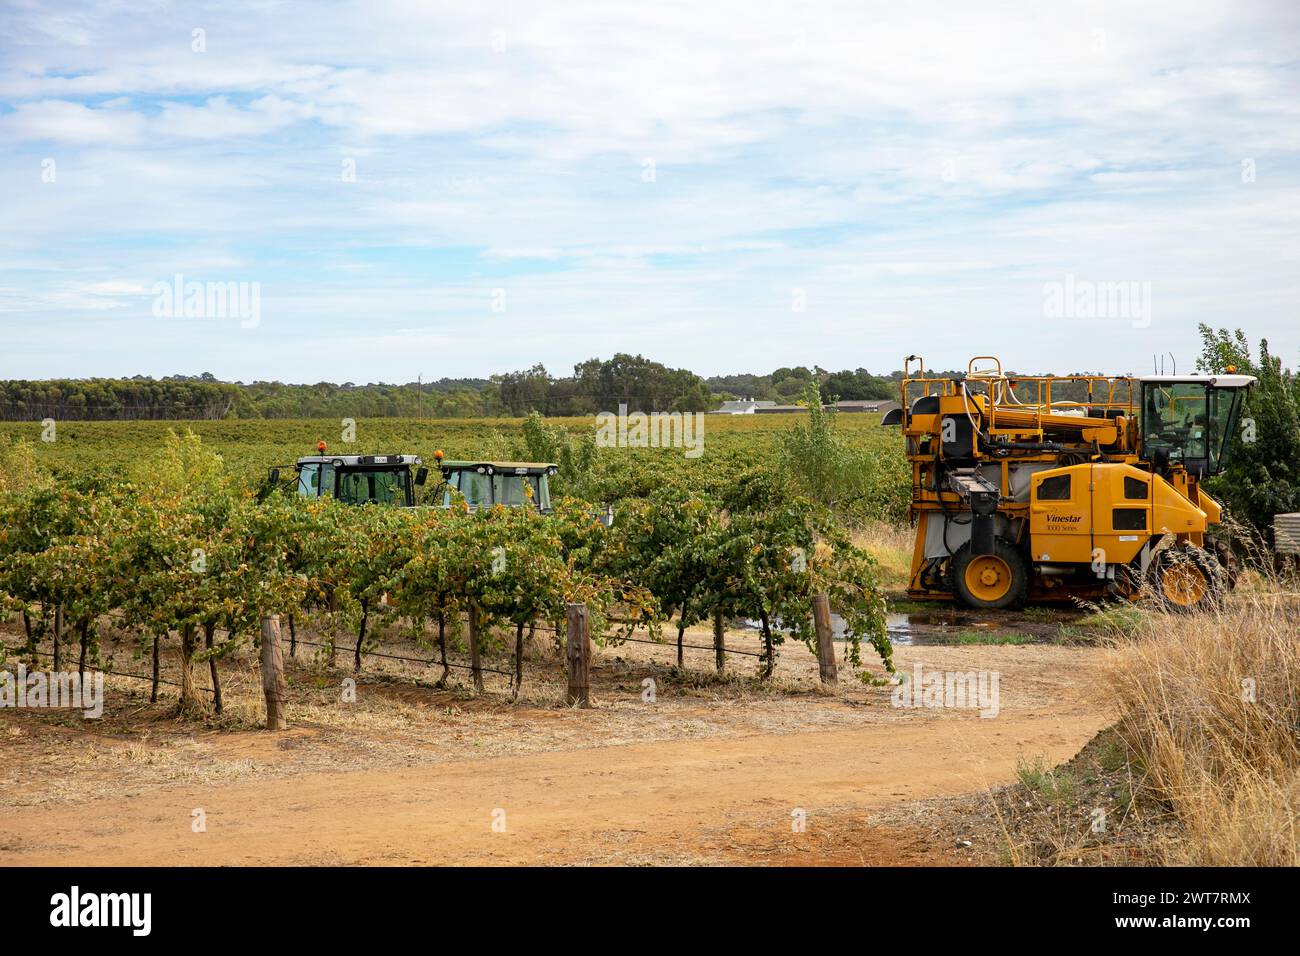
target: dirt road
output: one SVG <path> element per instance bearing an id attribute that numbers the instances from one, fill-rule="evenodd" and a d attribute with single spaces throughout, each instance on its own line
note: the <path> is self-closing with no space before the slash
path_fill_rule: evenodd
<path id="1" fill-rule="evenodd" d="M 997 719 L 983 719 L 971 710 L 903 710 L 889 707 L 883 690 L 874 700 L 795 700 L 800 714 L 823 714 L 777 733 L 754 732 L 754 721 L 694 739 L 631 740 L 594 717 L 569 711 L 510 714 L 518 723 L 545 725 L 554 739 L 527 752 L 475 758 L 453 751 L 437 762 L 400 767 L 338 764 L 323 772 L 298 772 L 296 739 L 253 731 L 217 734 L 202 743 L 213 762 L 236 757 L 262 769 L 258 774 L 186 784 L 185 776 L 108 795 L 15 806 L 0 812 L 0 862 L 12 864 L 436 864 L 769 862 L 868 863 L 948 862 L 948 854 L 913 834 L 875 832 L 863 822 L 872 809 L 922 798 L 967 792 L 1014 780 L 1017 757 L 1042 755 L 1053 763 L 1069 758 L 1107 722 L 1082 691 L 1096 659 L 1089 650 L 1010 648 L 917 650 L 931 661 L 965 668 L 971 655 L 1002 661 L 1004 705 Z M 687 700 L 669 718 L 678 724 L 707 719 L 711 705 Z M 311 730 L 298 730 L 304 747 L 321 735 Z M 200 811 L 207 832 L 193 832 Z M 799 811 L 806 813 L 806 831 L 798 832 Z M 549 728 L 564 724 L 567 736 Z M 572 739 L 574 729 L 591 739 Z"/>

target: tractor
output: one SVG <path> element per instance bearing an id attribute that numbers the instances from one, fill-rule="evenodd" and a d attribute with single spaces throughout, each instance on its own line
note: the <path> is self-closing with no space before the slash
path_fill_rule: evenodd
<path id="1" fill-rule="evenodd" d="M 415 506 L 415 488 L 425 483 L 429 472 L 417 455 L 327 455 L 326 443 L 318 442 L 317 455 L 299 458 L 294 466 L 293 492 L 305 497 L 332 497 L 349 504 L 371 503 L 409 507 Z M 281 467 L 270 469 L 263 496 L 280 485 Z"/>
<path id="2" fill-rule="evenodd" d="M 1150 593 L 1170 610 L 1190 610 L 1215 605 L 1235 583 L 1236 565 L 1230 549 L 1208 532 L 1221 519 L 1221 507 L 1203 490 L 1202 481 L 1225 468 L 1245 392 L 1257 381 L 1230 368 L 1223 374 L 1128 376 L 1027 376 L 1004 372 L 996 356 L 972 358 L 966 372 L 929 376 L 919 355 L 904 360 L 900 408 L 885 414 L 881 424 L 900 426 L 911 473 L 912 494 L 909 515 L 916 528 L 908 595 L 923 600 L 957 600 L 974 609 L 1010 609 L 1032 602 L 1118 597 L 1132 601 Z"/>
<path id="3" fill-rule="evenodd" d="M 417 455 L 328 455 L 325 442 L 317 444 L 317 455 L 299 458 L 293 467 L 295 475 L 291 490 L 288 483 L 281 484 L 281 467 L 271 468 L 263 496 L 278 487 L 304 497 L 332 497 L 349 504 L 371 503 L 404 507 L 415 507 L 415 488 L 425 484 L 429 472 Z M 501 505 L 509 507 L 532 506 L 545 514 L 551 511 L 549 479 L 559 471 L 555 463 L 487 461 L 446 461 L 441 450 L 434 453 L 445 484 L 439 506 L 451 508 L 453 490 L 463 495 L 471 511 L 483 506 Z"/>
<path id="4" fill-rule="evenodd" d="M 281 473 L 287 466 L 273 467 L 258 497 L 263 500 L 275 490 L 307 497 L 332 497 L 350 504 L 375 504 L 416 507 L 415 488 L 425 484 L 429 473 L 417 455 L 328 456 L 325 442 L 319 442 L 316 455 L 299 458 L 293 468 L 296 477 L 282 483 Z M 428 506 L 451 508 L 455 491 L 464 497 L 470 511 L 492 506 L 533 507 L 543 514 L 552 513 L 549 479 L 559 473 L 557 463 L 541 462 L 446 460 L 439 449 L 434 456 L 443 479 L 441 499 Z M 593 519 L 608 527 L 614 523 L 613 506 L 606 506 L 601 512 L 592 512 Z"/>
<path id="5" fill-rule="evenodd" d="M 498 505 L 513 507 L 532 505 L 544 514 L 552 511 L 548 478 L 557 475 L 558 467 L 555 463 L 491 461 L 445 460 L 440 450 L 435 455 L 445 483 L 442 502 L 443 507 L 451 507 L 453 490 L 461 494 L 471 510 Z"/>

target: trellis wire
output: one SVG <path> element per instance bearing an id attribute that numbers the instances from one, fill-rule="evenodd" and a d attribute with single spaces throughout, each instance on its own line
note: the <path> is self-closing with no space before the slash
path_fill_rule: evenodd
<path id="1" fill-rule="evenodd" d="M 128 672 L 111 670 L 101 667 L 94 669 L 106 675 L 129 678 L 154 683 L 153 675 L 141 675 Z M 28 654 L 53 659 L 52 653 L 31 649 L 24 646 L 14 647 L 6 645 L 0 645 L 6 651 L 20 656 Z M 181 689 L 182 685 L 166 679 L 159 677 L 157 683 Z M 196 685 L 195 689 L 211 694 L 215 693 L 213 689 Z"/>
<path id="2" fill-rule="evenodd" d="M 442 661 L 396 655 L 375 651 L 366 651 L 362 649 L 363 656 L 372 656 L 434 666 L 444 666 Z M 298 637 L 293 643 L 328 649 L 330 645 L 309 641 Z M 508 676 L 513 676 L 511 672 L 488 667 L 479 667 L 480 672 L 493 673 Z M 333 649 L 349 654 L 355 654 L 357 646 L 336 645 Z M 463 664 L 447 661 L 446 666 L 469 670 L 473 670 L 472 665 Z"/>
<path id="3" fill-rule="evenodd" d="M 649 644 L 669 648 L 676 648 L 676 641 L 660 641 L 630 637 L 618 637 L 614 639 L 620 642 L 632 642 Z M 739 650 L 723 647 L 722 649 L 725 654 L 730 654 L 763 658 L 767 657 L 764 653 Z M 699 645 L 683 643 L 682 647 L 714 652 L 718 650 L 717 646 L 709 645 Z M 559 634 L 558 629 L 539 626 L 535 630 Z M 604 635 L 605 638 L 609 638 L 613 635 Z"/>

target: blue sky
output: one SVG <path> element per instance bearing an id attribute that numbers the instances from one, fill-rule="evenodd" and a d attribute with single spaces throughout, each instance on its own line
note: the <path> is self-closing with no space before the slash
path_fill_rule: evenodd
<path id="1" fill-rule="evenodd" d="M 708 374 L 799 364 L 893 370 L 911 352 L 942 368 L 990 351 L 1021 370 L 1144 372 L 1157 352 L 1191 366 L 1198 322 L 1243 327 L 1295 364 L 1300 357 L 1300 8 L 1285 2 L 1096 4 L 580 3 L 40 3 L 18 0 L 0 10 L 0 378 L 212 372 L 227 380 L 394 381 L 489 374 L 542 363 L 561 374 L 588 357 L 631 351 Z M 156 315 L 154 285 L 180 275 L 201 283 L 258 283 L 259 318 Z M 1071 283 L 1131 284 L 1149 296 L 1149 313 L 1059 317 L 1045 310 L 1045 289 Z"/>

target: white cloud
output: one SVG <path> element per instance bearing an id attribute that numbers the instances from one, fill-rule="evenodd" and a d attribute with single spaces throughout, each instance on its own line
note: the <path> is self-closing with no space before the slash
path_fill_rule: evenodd
<path id="1" fill-rule="evenodd" d="M 111 313 L 115 352 L 75 343 L 54 351 L 16 336 L 0 375 L 211 370 L 232 377 L 395 379 L 394 361 L 428 374 L 483 374 L 540 360 L 557 369 L 592 354 L 636 350 L 706 371 L 802 362 L 882 368 L 928 344 L 951 351 L 1014 350 L 1021 366 L 1132 363 L 1153 351 L 1195 348 L 1195 321 L 1242 324 L 1290 355 L 1300 344 L 1290 313 L 1297 289 L 1296 197 L 1300 192 L 1297 9 L 1288 4 L 1099 3 L 1076 9 L 1021 4 L 663 3 L 453 5 L 401 2 L 143 7 L 105 1 L 44 7 L 20 3 L 0 15 L 0 299 L 9 325 L 37 316 L 48 337 Z M 128 291 L 174 274 L 263 282 L 265 322 L 254 339 L 177 326 L 160 335 Z M 1040 283 L 1065 275 L 1153 281 L 1156 314 L 1150 330 L 1092 330 L 1061 356 L 1061 333 L 1041 321 Z M 509 321 L 493 326 L 485 295 L 494 286 L 510 289 Z M 808 312 L 790 312 L 790 288 L 807 290 Z M 207 52 L 190 50 L 193 27 L 206 29 Z M 45 158 L 57 161 L 56 180 L 42 179 Z"/>

